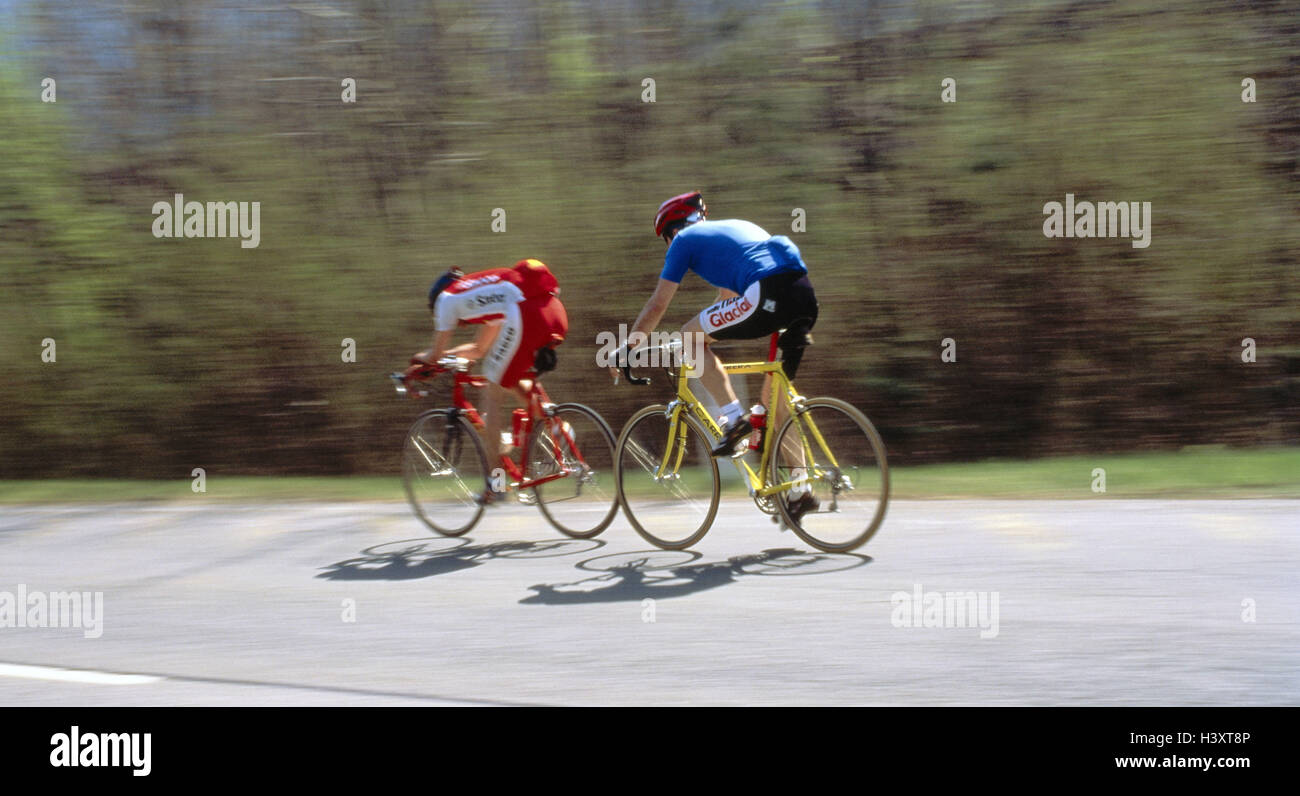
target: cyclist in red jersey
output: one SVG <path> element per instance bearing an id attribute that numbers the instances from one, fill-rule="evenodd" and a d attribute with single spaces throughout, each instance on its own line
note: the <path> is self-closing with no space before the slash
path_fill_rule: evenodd
<path id="1" fill-rule="evenodd" d="M 449 355 L 482 362 L 481 374 L 490 382 L 484 390 L 484 445 L 493 464 L 503 452 L 500 434 L 505 425 L 504 397 L 510 392 L 526 403 L 532 379 L 555 366 L 553 349 L 567 334 L 567 312 L 558 298 L 560 291 L 557 281 L 546 265 L 535 259 L 526 259 L 511 268 L 498 268 L 467 274 L 453 268 L 434 282 L 429 291 L 429 304 L 436 326 L 431 347 L 412 356 L 410 374 Z M 451 341 L 457 327 L 480 326 L 474 341 L 451 347 Z M 481 500 L 491 504 L 498 496 L 487 484 Z"/>

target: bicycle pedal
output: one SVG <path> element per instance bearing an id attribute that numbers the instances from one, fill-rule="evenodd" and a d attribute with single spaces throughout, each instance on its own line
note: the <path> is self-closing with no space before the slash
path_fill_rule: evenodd
<path id="1" fill-rule="evenodd" d="M 517 499 L 520 504 L 528 506 L 532 506 L 537 505 L 537 497 L 534 491 L 528 490 L 521 490 L 517 492 Z"/>

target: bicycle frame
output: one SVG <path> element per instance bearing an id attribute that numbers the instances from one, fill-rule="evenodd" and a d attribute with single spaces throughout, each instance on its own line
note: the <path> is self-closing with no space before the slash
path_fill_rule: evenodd
<path id="1" fill-rule="evenodd" d="M 549 409 L 553 404 L 538 380 L 533 378 L 527 400 L 528 424 L 518 449 L 519 465 L 507 454 L 500 454 L 499 462 L 511 480 L 511 486 L 517 489 L 527 489 L 569 476 L 567 471 L 543 476 L 535 479 L 528 477 L 528 453 L 539 422 L 555 417 L 554 412 Z M 466 387 L 482 388 L 489 383 L 485 377 L 458 370 L 453 372 L 452 401 L 457 414 L 464 417 L 480 432 L 485 426 L 485 422 L 466 394 Z M 585 466 L 586 462 L 569 431 L 559 421 L 549 437 L 554 440 L 556 429 L 578 460 Z"/>
<path id="2" fill-rule="evenodd" d="M 777 416 L 775 410 L 779 405 L 795 420 L 805 461 L 815 462 L 813 443 L 824 453 L 832 467 L 839 467 L 838 463 L 815 423 L 804 417 L 803 400 L 787 377 L 779 361 L 723 364 L 727 376 L 761 374 L 771 377 L 771 390 L 766 402 L 769 420 Z M 684 457 L 688 430 L 680 420 L 681 411 L 690 411 L 717 440 L 724 433 L 688 385 L 693 370 L 683 363 L 678 369 L 675 399 L 669 403 L 667 413 L 670 423 L 669 438 L 659 470 L 660 474 L 677 473 Z M 776 429 L 769 425 L 764 434 L 757 471 L 739 456 L 732 459 L 739 473 L 746 481 L 751 497 L 769 497 L 788 490 L 808 479 L 799 479 L 771 485 L 763 474 L 769 471 Z"/>

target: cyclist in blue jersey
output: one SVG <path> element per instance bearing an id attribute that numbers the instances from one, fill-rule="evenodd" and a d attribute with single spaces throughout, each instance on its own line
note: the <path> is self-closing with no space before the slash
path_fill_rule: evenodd
<path id="1" fill-rule="evenodd" d="M 715 302 L 681 327 L 684 334 L 705 334 L 704 359 L 696 364 L 700 380 L 723 412 L 723 437 L 712 452 L 714 456 L 728 455 L 753 429 L 733 390 L 722 364 L 708 345 L 717 340 L 756 339 L 784 330 L 778 341 L 785 373 L 793 380 L 818 315 L 818 303 L 799 249 L 787 236 L 772 236 L 756 225 L 742 220 L 706 221 L 707 209 L 699 191 L 673 197 L 662 204 L 655 217 L 655 232 L 670 245 L 658 283 L 631 330 L 647 334 L 657 327 L 687 271 L 692 271 L 718 290 Z M 797 516 L 815 508 L 815 501 L 806 489 L 799 490 Z"/>

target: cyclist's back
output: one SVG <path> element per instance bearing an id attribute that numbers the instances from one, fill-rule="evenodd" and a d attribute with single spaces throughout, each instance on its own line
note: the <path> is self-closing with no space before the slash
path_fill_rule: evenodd
<path id="1" fill-rule="evenodd" d="M 689 269 L 715 287 L 723 288 L 742 295 L 751 284 L 778 273 L 806 273 L 808 269 L 794 243 L 786 236 L 772 236 L 756 224 L 738 219 L 702 221 L 686 227 L 675 235 L 667 253 L 661 278 L 679 283 Z"/>
<path id="2" fill-rule="evenodd" d="M 436 331 L 449 331 L 460 325 L 471 325 L 504 321 L 513 306 L 524 300 L 525 296 L 519 287 L 518 278 L 513 269 L 497 268 L 468 274 L 452 282 L 437 297 L 434 309 Z"/>

